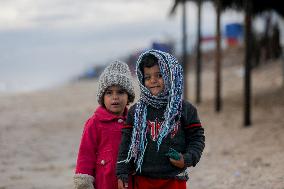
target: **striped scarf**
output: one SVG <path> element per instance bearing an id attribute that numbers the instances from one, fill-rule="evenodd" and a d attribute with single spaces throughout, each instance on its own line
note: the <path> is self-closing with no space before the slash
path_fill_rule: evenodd
<path id="1" fill-rule="evenodd" d="M 175 123 L 180 120 L 182 105 L 183 79 L 183 71 L 182 66 L 178 63 L 177 59 L 168 53 L 156 50 L 148 50 L 140 55 L 137 61 L 136 67 L 136 71 L 139 82 L 141 92 L 141 96 L 139 100 L 136 105 L 134 117 L 134 121 L 131 144 L 128 152 L 128 156 L 125 162 L 129 162 L 131 158 L 134 158 L 134 162 L 136 163 L 136 172 L 138 169 L 141 173 L 141 168 L 143 161 L 144 153 L 146 149 L 147 145 L 147 123 L 146 119 L 147 113 L 147 106 L 151 106 L 158 109 L 166 106 L 166 109 L 164 113 L 164 120 L 159 130 L 157 142 L 157 151 L 159 151 L 159 148 L 163 140 L 167 135 L 173 131 Z M 146 54 L 151 54 L 155 56 L 158 60 L 158 62 L 165 86 L 163 91 L 157 96 L 153 96 L 149 90 L 144 86 L 143 79 L 143 75 L 140 69 L 141 60 Z"/>

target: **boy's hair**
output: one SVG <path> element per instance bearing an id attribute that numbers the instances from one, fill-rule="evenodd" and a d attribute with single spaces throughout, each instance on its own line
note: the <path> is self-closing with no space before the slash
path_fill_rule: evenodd
<path id="1" fill-rule="evenodd" d="M 152 54 L 148 54 L 144 56 L 141 61 L 140 68 L 141 68 L 148 67 L 146 68 L 152 67 L 156 65 L 158 65 L 158 58 L 156 57 Z"/>
<path id="2" fill-rule="evenodd" d="M 160 66 L 159 65 L 158 62 L 158 58 L 152 54 L 148 54 L 143 57 L 139 66 L 140 71 L 141 70 L 143 77 L 143 84 L 144 82 L 144 69 L 145 67 L 148 68 L 152 67 L 156 65 Z"/>
<path id="3" fill-rule="evenodd" d="M 135 95 L 134 89 L 131 77 L 131 73 L 127 64 L 123 62 L 117 61 L 116 61 L 111 64 L 105 68 L 105 69 L 102 73 L 99 78 L 99 84 L 97 94 L 97 98 L 98 102 L 100 105 L 104 105 L 103 99 L 106 89 L 112 86 L 118 86 L 120 87 L 127 92 L 128 96 L 128 103 L 130 103 L 134 101 Z"/>

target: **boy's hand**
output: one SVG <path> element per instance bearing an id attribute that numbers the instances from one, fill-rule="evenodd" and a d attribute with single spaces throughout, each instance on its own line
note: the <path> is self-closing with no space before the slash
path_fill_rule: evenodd
<path id="1" fill-rule="evenodd" d="M 176 159 L 169 158 L 171 163 L 175 166 L 182 169 L 183 167 L 184 169 L 185 164 L 184 163 L 184 159 L 182 154 L 180 153 L 179 152 L 180 159 L 178 160 L 174 160 Z"/>
<path id="2" fill-rule="evenodd" d="M 118 189 L 127 189 L 128 187 L 128 183 L 124 183 L 121 179 L 118 179 Z"/>

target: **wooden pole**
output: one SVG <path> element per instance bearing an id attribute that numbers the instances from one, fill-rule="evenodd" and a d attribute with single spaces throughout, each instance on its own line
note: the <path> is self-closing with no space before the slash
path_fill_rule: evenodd
<path id="1" fill-rule="evenodd" d="M 197 0 L 198 12 L 198 19 L 197 36 L 197 47 L 196 64 L 196 102 L 197 104 L 201 103 L 201 90 L 202 86 L 201 79 L 202 66 L 201 53 L 201 0 Z"/>
<path id="2" fill-rule="evenodd" d="M 215 60 L 215 100 L 215 111 L 219 113 L 222 108 L 221 95 L 221 40 L 220 21 L 221 7 L 220 0 L 216 0 L 215 2 L 216 10 L 216 41 Z"/>
<path id="3" fill-rule="evenodd" d="M 284 55 L 282 58 L 282 62 L 281 60 L 282 64 L 282 86 L 284 89 Z"/>
<path id="4" fill-rule="evenodd" d="M 187 33 L 186 16 L 186 2 L 187 1 L 183 0 L 182 5 L 182 41 L 183 59 L 183 63 L 182 63 L 184 71 L 184 91 L 183 96 L 184 94 L 184 99 L 187 99 L 188 97 L 187 91 L 188 87 L 187 76 L 188 67 L 187 60 Z"/>
<path id="5" fill-rule="evenodd" d="M 252 6 L 251 1 L 248 1 L 244 0 L 245 8 L 245 69 L 244 88 L 244 126 L 246 127 L 251 125 L 251 56 L 252 52 L 251 45 L 251 16 Z"/>

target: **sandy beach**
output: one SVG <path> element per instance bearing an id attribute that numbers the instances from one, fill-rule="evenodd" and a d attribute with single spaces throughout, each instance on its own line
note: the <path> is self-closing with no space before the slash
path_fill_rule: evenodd
<path id="1" fill-rule="evenodd" d="M 188 184 L 190 189 L 284 189 L 284 92 L 282 74 L 282 64 L 280 60 L 261 65 L 252 71 L 252 127 L 243 127 L 243 74 L 242 65 L 238 63 L 232 64 L 227 63 L 240 57 L 233 55 L 224 58 L 223 80 L 222 94 L 223 98 L 223 110 L 219 113 L 214 112 L 214 70 L 211 65 L 203 71 L 202 103 L 197 106 L 201 120 L 205 129 L 206 139 L 206 147 L 201 160 L 197 166 L 189 169 L 190 177 Z M 30 93 L 11 95 L 0 95 L 0 189 L 16 189 L 20 188 L 29 189 L 69 189 L 73 187 L 72 179 L 78 148 L 83 127 L 86 120 L 93 112 L 97 104 L 95 95 L 97 82 L 93 80 L 72 83 L 56 88 Z M 189 82 L 189 98 L 194 105 L 194 73 L 190 71 Z"/>

